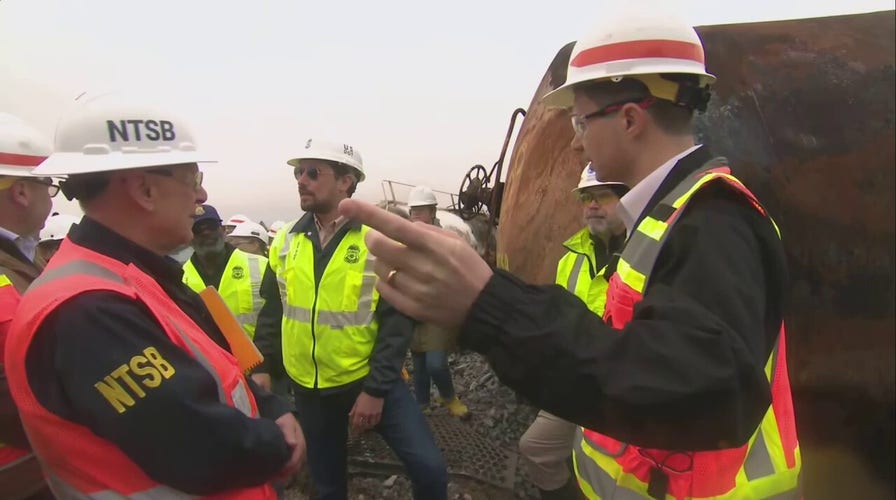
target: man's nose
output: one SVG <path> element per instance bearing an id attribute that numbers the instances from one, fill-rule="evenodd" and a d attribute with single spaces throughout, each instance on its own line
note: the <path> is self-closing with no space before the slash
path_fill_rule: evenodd
<path id="1" fill-rule="evenodd" d="M 196 193 L 196 204 L 199 205 L 205 204 L 208 198 L 208 194 L 204 187 L 200 186 Z"/>

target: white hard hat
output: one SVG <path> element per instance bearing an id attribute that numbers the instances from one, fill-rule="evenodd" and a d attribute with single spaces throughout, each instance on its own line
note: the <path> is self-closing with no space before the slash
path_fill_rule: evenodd
<path id="1" fill-rule="evenodd" d="M 35 129 L 29 126 L 16 116 L 6 113 L 0 113 L 0 175 L 27 177 L 33 176 L 33 170 L 53 152 L 49 141 Z"/>
<path id="2" fill-rule="evenodd" d="M 595 171 L 593 169 L 590 161 L 583 170 L 580 177 L 580 180 L 576 188 L 571 191 L 577 192 L 585 188 L 599 186 L 620 187 L 626 190 L 628 189 L 624 183 L 618 182 L 603 182 L 597 179 Z"/>
<path id="3" fill-rule="evenodd" d="M 645 83 L 653 96 L 675 102 L 681 84 L 662 78 L 661 74 L 696 75 L 701 88 L 710 86 L 715 80 L 714 76 L 706 72 L 703 46 L 699 37 L 693 27 L 670 16 L 639 12 L 628 12 L 618 16 L 604 16 L 597 25 L 577 41 L 572 51 L 564 84 L 545 96 L 544 101 L 548 106 L 571 107 L 574 99 L 573 88 L 580 83 L 607 80 L 618 81 L 625 77 L 637 78 Z"/>
<path id="4" fill-rule="evenodd" d="M 241 214 L 235 214 L 225 221 L 223 225 L 226 226 L 236 226 L 236 225 L 248 222 L 253 222 L 248 216 Z"/>
<path id="5" fill-rule="evenodd" d="M 235 225 L 234 230 L 227 236 L 242 237 L 255 237 L 266 244 L 269 242 L 267 230 L 261 225 L 251 221 L 247 221 Z"/>
<path id="6" fill-rule="evenodd" d="M 408 207 L 431 206 L 436 206 L 438 202 L 434 193 L 431 189 L 425 186 L 415 186 L 410 192 L 408 198 Z"/>
<path id="7" fill-rule="evenodd" d="M 213 162 L 197 152 L 192 134 L 184 121 L 169 111 L 114 93 L 95 96 L 81 95 L 73 107 L 60 120 L 56 129 L 53 154 L 33 172 L 39 175 L 68 175 L 187 163 L 200 163 Z"/>
<path id="8" fill-rule="evenodd" d="M 59 240 L 64 239 L 68 233 L 72 225 L 77 224 L 81 219 L 74 216 L 63 214 L 57 214 L 48 218 L 45 223 L 44 228 L 40 230 L 39 237 L 40 242 Z"/>
<path id="9" fill-rule="evenodd" d="M 351 145 L 340 143 L 335 143 L 313 139 L 307 139 L 303 152 L 298 156 L 286 162 L 293 167 L 299 166 L 299 161 L 307 159 L 313 159 L 333 161 L 342 164 L 351 168 L 355 171 L 358 182 L 362 182 L 366 178 L 363 167 L 363 161 L 359 151 Z"/>
<path id="10" fill-rule="evenodd" d="M 270 224 L 268 231 L 268 234 L 271 239 L 273 239 L 281 228 L 286 225 L 286 222 L 282 220 L 277 220 Z"/>

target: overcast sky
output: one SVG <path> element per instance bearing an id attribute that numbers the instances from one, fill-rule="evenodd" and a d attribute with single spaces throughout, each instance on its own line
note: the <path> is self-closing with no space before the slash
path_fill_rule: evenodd
<path id="1" fill-rule="evenodd" d="M 312 2 L 295 1 L 159 0 L 138 3 L 118 0 L 0 0 L 0 110 L 18 115 L 51 137 L 60 112 L 78 93 L 119 88 L 155 88 L 190 122 L 200 146 L 221 162 L 204 168 L 209 200 L 226 217 L 240 211 L 257 220 L 292 219 L 300 213 L 291 169 L 284 164 L 312 136 L 351 144 L 362 153 L 368 178 L 359 188 L 359 196 L 374 202 L 382 199 L 381 180 L 390 179 L 456 192 L 464 173 L 475 163 L 491 166 L 497 158 L 512 110 L 527 106 L 550 61 L 561 46 L 578 37 L 611 2 L 577 0 L 523 1 L 454 0 L 450 2 L 392 1 Z M 894 9 L 893 0 L 780 1 L 675 0 L 661 4 L 673 8 L 694 25 L 798 18 Z M 58 211 L 76 214 L 80 211 L 60 195 L 55 201 Z M 658 2 L 627 1 L 649 10 Z"/>

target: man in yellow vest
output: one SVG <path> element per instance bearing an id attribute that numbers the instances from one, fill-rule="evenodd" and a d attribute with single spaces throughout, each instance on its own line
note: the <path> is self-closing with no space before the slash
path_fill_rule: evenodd
<path id="1" fill-rule="evenodd" d="M 582 204 L 582 216 L 585 227 L 563 243 L 568 252 L 559 260 L 555 282 L 576 295 L 598 316 L 603 316 L 608 284 L 605 272 L 608 261 L 621 250 L 625 242 L 625 226 L 616 212 L 619 199 L 629 191 L 624 184 L 616 182 L 602 182 L 597 179 L 595 172 L 590 163 L 582 171 L 578 185 L 573 191 Z M 569 467 L 577 425 L 542 409 L 519 441 L 520 452 L 529 477 L 540 491 L 542 500 L 552 499 L 561 500 L 582 498 L 574 476 Z"/>
<path id="2" fill-rule="evenodd" d="M 224 229 L 216 209 L 210 205 L 202 205 L 197 208 L 194 217 L 192 246 L 194 251 L 192 256 L 183 266 L 183 282 L 197 293 L 209 286 L 216 288 L 226 304 L 250 337 L 254 336 L 257 317 L 263 303 L 259 292 L 261 284 L 263 270 L 267 267 L 267 258 L 242 251 L 225 241 Z"/>
<path id="3" fill-rule="evenodd" d="M 581 300 L 558 286 L 531 286 L 501 270 L 493 270 L 474 253 L 444 233 L 400 219 L 369 204 L 348 199 L 339 211 L 376 229 L 367 243 L 377 260 L 378 289 L 385 299 L 416 319 L 461 329 L 460 346 L 485 354 L 500 380 L 543 408 L 580 426 L 573 457 L 581 490 L 589 499 L 799 499 L 800 453 L 787 368 L 784 317 L 787 288 L 787 259 L 777 226 L 757 198 L 731 173 L 726 161 L 694 141 L 694 113 L 707 109 L 715 77 L 706 71 L 702 42 L 694 28 L 668 14 L 628 6 L 622 16 L 603 13 L 600 23 L 575 42 L 564 84 L 546 96 L 547 105 L 571 109 L 574 151 L 593 161 L 598 178 L 631 186 L 617 207 L 629 233 L 626 245 L 611 267 L 604 318 L 597 317 Z"/>
<path id="4" fill-rule="evenodd" d="M 268 375 L 281 366 L 293 381 L 297 413 L 308 444 L 308 462 L 318 499 L 347 499 L 347 444 L 349 424 L 355 433 L 371 429 L 379 432 L 406 466 L 416 499 L 438 500 L 447 498 L 447 468 L 426 421 L 400 374 L 413 330 L 413 322 L 381 299 L 375 289 L 374 258 L 368 251 L 365 238 L 370 229 L 355 221 L 339 216 L 336 208 L 341 201 L 352 196 L 358 183 L 365 179 L 360 152 L 351 145 L 308 139 L 301 154 L 287 162 L 293 169 L 304 217 L 281 228 L 272 244 L 261 292 L 266 301 L 258 320 L 255 342 L 267 360 L 254 377 L 263 385 L 270 383 Z"/>

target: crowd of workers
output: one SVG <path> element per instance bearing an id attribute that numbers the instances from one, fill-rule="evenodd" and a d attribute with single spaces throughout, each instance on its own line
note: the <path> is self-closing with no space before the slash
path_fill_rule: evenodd
<path id="1" fill-rule="evenodd" d="M 347 441 L 351 433 L 378 431 L 406 466 L 415 499 L 446 499 L 447 467 L 425 418 L 434 382 L 441 402 L 456 417 L 468 414 L 452 385 L 446 354 L 456 345 L 483 354 L 502 381 L 542 409 L 519 443 L 530 476 L 545 499 L 799 498 L 800 457 L 787 375 L 782 308 L 787 266 L 777 228 L 754 195 L 729 172 L 725 160 L 694 144 L 692 119 L 707 104 L 714 79 L 704 68 L 702 44 L 693 28 L 673 21 L 635 16 L 609 21 L 578 40 L 564 81 L 543 99 L 548 105 L 569 110 L 575 135 L 571 147 L 588 162 L 574 191 L 581 203 L 584 228 L 564 243 L 567 252 L 557 265 L 556 285 L 533 286 L 487 264 L 476 250 L 439 226 L 435 196 L 423 186 L 411 192 L 409 221 L 351 197 L 366 175 L 360 152 L 350 145 L 308 138 L 285 163 L 293 170 L 303 217 L 270 230 L 239 215 L 224 222 L 208 199 L 199 165 L 205 163 L 185 122 L 163 107 L 121 94 L 83 95 L 59 121 L 53 146 L 20 119 L 0 114 L 0 337 L 5 345 L 0 480 L 2 498 L 275 498 L 283 495 L 283 483 L 307 462 L 317 499 L 347 498 Z M 58 191 L 81 204 L 84 218 L 47 217 Z M 213 313 L 202 295 L 210 288 L 221 296 L 233 318 Z M 257 350 L 257 360 L 238 347 L 229 318 Z M 408 349 L 413 351 L 414 391 L 401 377 Z"/>

